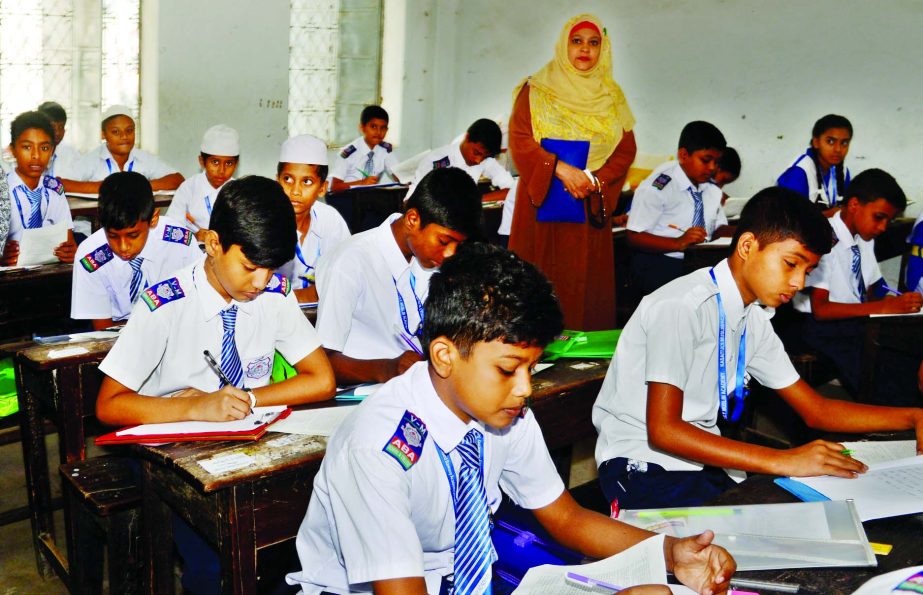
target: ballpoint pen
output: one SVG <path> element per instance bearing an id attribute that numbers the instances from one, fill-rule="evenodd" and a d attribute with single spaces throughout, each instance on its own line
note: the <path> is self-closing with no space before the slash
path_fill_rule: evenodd
<path id="1" fill-rule="evenodd" d="M 234 385 L 225 374 L 212 355 L 209 350 L 204 350 L 203 353 L 208 365 L 225 385 Z M 245 387 L 241 389 L 248 393 L 250 400 L 250 414 L 252 414 L 255 403 L 255 397 L 251 391 Z"/>

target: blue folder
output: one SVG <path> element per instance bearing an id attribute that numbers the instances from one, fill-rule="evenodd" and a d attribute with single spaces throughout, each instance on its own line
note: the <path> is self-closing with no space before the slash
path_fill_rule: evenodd
<path id="1" fill-rule="evenodd" d="M 584 203 L 568 193 L 563 184 L 557 177 L 553 176 L 549 190 L 544 202 L 538 209 L 537 216 L 537 222 L 561 222 L 584 223 L 586 219 Z M 587 161 L 590 145 L 589 141 L 552 139 L 544 138 L 540 143 L 543 149 L 556 155 L 558 160 L 582 170 L 586 168 Z"/>
<path id="2" fill-rule="evenodd" d="M 782 477 L 774 480 L 775 484 L 789 492 L 805 502 L 829 501 L 831 499 L 805 484 L 790 477 Z"/>

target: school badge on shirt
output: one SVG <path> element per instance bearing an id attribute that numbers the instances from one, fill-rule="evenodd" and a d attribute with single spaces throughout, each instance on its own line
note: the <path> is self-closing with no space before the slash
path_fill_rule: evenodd
<path id="1" fill-rule="evenodd" d="M 190 245 L 192 236 L 192 232 L 186 228 L 169 225 L 165 225 L 163 236 L 162 240 L 169 242 L 181 244 Z"/>
<path id="2" fill-rule="evenodd" d="M 45 175 L 43 178 L 43 183 L 44 187 L 58 194 L 64 194 L 64 188 L 63 184 L 60 180 L 55 177 Z"/>
<path id="3" fill-rule="evenodd" d="M 342 158 L 347 158 L 357 150 L 355 146 L 353 145 L 349 145 L 341 151 L 340 156 Z"/>
<path id="4" fill-rule="evenodd" d="M 441 159 L 433 161 L 433 169 L 441 169 L 450 167 L 450 160 L 448 156 L 446 156 Z"/>
<path id="5" fill-rule="evenodd" d="M 108 243 L 101 246 L 81 259 L 80 263 L 87 271 L 91 273 L 97 270 L 102 266 L 113 259 L 113 252 Z"/>
<path id="6" fill-rule="evenodd" d="M 410 469 L 419 459 L 428 433 L 425 422 L 408 410 L 406 410 L 395 432 L 383 449 L 383 451 L 394 458 L 402 467 L 405 471 Z"/>
<path id="7" fill-rule="evenodd" d="M 141 296 L 152 312 L 164 304 L 183 298 L 185 294 L 180 285 L 177 278 L 174 277 L 158 283 L 145 289 Z"/>
<path id="8" fill-rule="evenodd" d="M 654 181 L 651 185 L 659 190 L 663 190 L 666 185 L 671 181 L 671 177 L 666 174 L 660 174 Z"/>
<path id="9" fill-rule="evenodd" d="M 286 276 L 279 274 L 274 274 L 270 279 L 264 291 L 266 292 L 277 293 L 287 296 L 291 290 L 291 283 Z"/>
<path id="10" fill-rule="evenodd" d="M 382 140 L 379 144 L 380 146 L 390 153 L 393 149 L 393 145 L 387 142 L 383 141 Z"/>

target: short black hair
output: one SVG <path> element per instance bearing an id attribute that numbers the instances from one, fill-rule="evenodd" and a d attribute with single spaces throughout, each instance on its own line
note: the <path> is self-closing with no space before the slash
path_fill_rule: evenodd
<path id="1" fill-rule="evenodd" d="M 845 202 L 854 197 L 863 205 L 879 199 L 884 199 L 899 211 L 903 211 L 907 205 L 906 195 L 893 176 L 880 169 L 873 168 L 862 172 L 852 179 L 843 196 Z"/>
<path id="2" fill-rule="evenodd" d="M 741 235 L 746 232 L 752 233 L 763 248 L 772 243 L 793 239 L 797 240 L 813 253 L 821 256 L 831 251 L 833 237 L 833 230 L 827 218 L 809 201 L 796 191 L 778 186 L 773 186 L 760 191 L 751 198 L 743 208 L 732 243 L 735 247 Z"/>
<path id="3" fill-rule="evenodd" d="M 426 354 L 430 341 L 444 335 L 457 346 L 465 358 L 476 343 L 501 340 L 505 343 L 544 347 L 563 329 L 563 315 L 551 284 L 537 268 L 511 252 L 490 244 L 478 242 L 467 242 L 459 246 L 456 253 L 444 261 L 439 271 L 431 277 L 421 340 Z"/>
<path id="4" fill-rule="evenodd" d="M 235 180 L 228 181 L 217 194 L 208 228 L 217 233 L 223 250 L 227 251 L 234 245 L 238 245 L 246 258 L 256 266 L 276 269 L 294 258 L 297 233 L 294 212 L 288 199 L 281 187 L 275 180 L 260 176 L 251 175 Z"/>
<path id="5" fill-rule="evenodd" d="M 822 134 L 828 130 L 836 128 L 841 128 L 846 129 L 849 133 L 850 139 L 853 135 L 853 128 L 851 123 L 846 117 L 835 114 L 828 114 L 816 121 L 812 129 L 812 138 L 819 138 Z"/>
<path id="6" fill-rule="evenodd" d="M 26 131 L 30 129 L 39 129 L 45 132 L 49 137 L 52 143 L 54 143 L 55 137 L 54 130 L 50 119 L 44 113 L 37 111 L 28 111 L 20 114 L 11 122 L 11 144 L 15 144 L 16 140 Z"/>
<path id="7" fill-rule="evenodd" d="M 502 132 L 498 124 L 493 120 L 481 118 L 475 121 L 467 130 L 468 141 L 482 144 L 491 157 L 497 155 L 501 151 Z"/>
<path id="8" fill-rule="evenodd" d="M 360 116 L 360 121 L 363 126 L 369 123 L 373 119 L 381 119 L 389 123 L 389 115 L 385 109 L 378 105 L 369 105 L 364 107 Z"/>
<path id="9" fill-rule="evenodd" d="M 154 203 L 152 187 L 148 179 L 142 174 L 132 171 L 120 171 L 107 176 L 99 187 L 98 210 L 100 225 L 106 230 L 119 230 L 132 227 L 140 222 L 150 222 L 154 211 Z"/>
<path id="10" fill-rule="evenodd" d="M 467 173 L 459 168 L 450 167 L 431 170 L 418 183 L 414 191 L 407 200 L 404 211 L 415 208 L 420 217 L 422 227 L 431 224 L 436 224 L 463 234 L 469 239 L 477 239 L 480 235 L 482 203 L 480 194 L 475 183 Z"/>
<path id="11" fill-rule="evenodd" d="M 321 182 L 326 181 L 329 170 L 329 165 L 305 164 L 314 166 L 316 175 L 320 178 Z M 281 173 L 283 168 L 286 162 L 278 162 L 277 167 L 277 178 Z"/>
<path id="12" fill-rule="evenodd" d="M 66 123 L 67 119 L 67 115 L 65 110 L 59 103 L 52 101 L 47 101 L 38 106 L 37 110 L 43 113 L 53 122 L 59 122 Z"/>
<path id="13" fill-rule="evenodd" d="M 717 150 L 722 151 L 727 147 L 726 139 L 717 127 L 710 123 L 705 121 L 694 121 L 689 123 L 682 129 L 679 140 L 678 148 L 685 149 L 690 154 L 699 150 Z"/>
<path id="14" fill-rule="evenodd" d="M 728 172 L 736 178 L 739 177 L 741 170 L 741 162 L 739 154 L 733 147 L 727 146 L 723 151 L 721 158 L 719 159 L 718 166 L 719 170 Z"/>

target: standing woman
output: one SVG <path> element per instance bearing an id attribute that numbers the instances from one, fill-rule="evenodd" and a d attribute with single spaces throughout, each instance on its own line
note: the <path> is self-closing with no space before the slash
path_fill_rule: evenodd
<path id="1" fill-rule="evenodd" d="M 599 330 L 615 328 L 615 289 L 613 244 L 610 218 L 637 148 L 632 130 L 634 119 L 623 93 L 612 77 L 610 40 L 600 21 L 592 15 L 582 14 L 570 19 L 563 28 L 555 48 L 555 58 L 514 90 L 514 105 L 510 122 L 509 149 L 520 176 L 510 238 L 510 249 L 542 270 L 553 284 L 561 303 L 567 328 L 579 330 Z M 589 200 L 591 208 L 585 223 L 538 222 L 536 213 L 545 200 L 553 177 L 557 177 L 570 195 L 579 200 Z M 539 145 L 543 138 L 590 141 L 587 167 L 599 182 L 599 191 L 584 172 L 561 161 Z"/>

